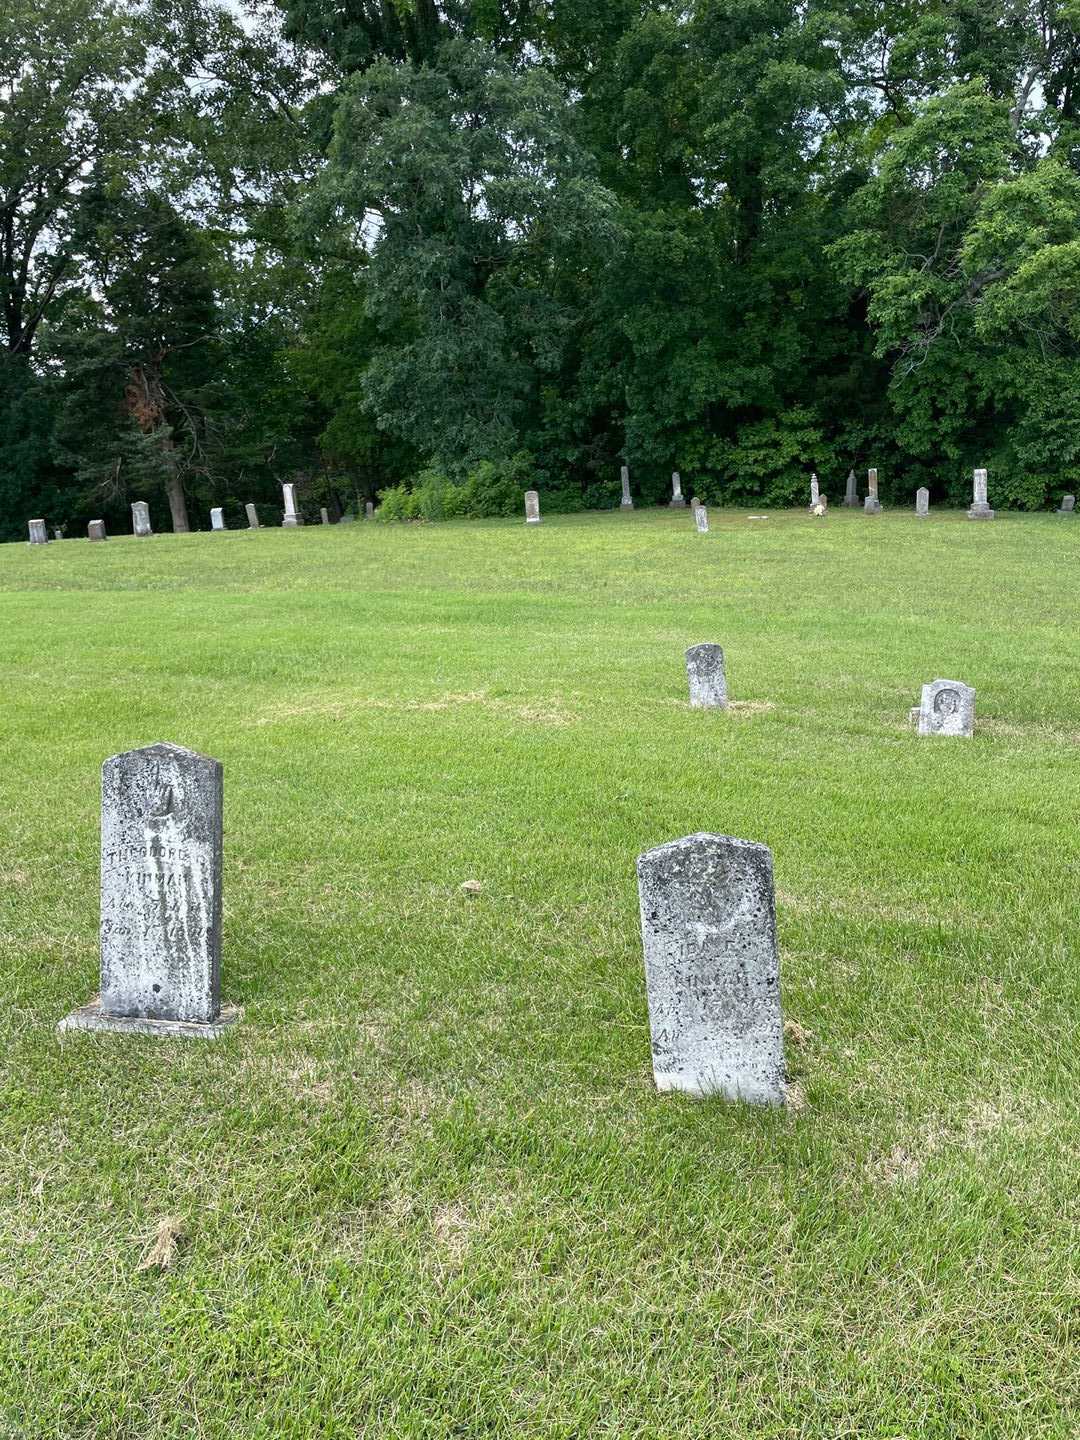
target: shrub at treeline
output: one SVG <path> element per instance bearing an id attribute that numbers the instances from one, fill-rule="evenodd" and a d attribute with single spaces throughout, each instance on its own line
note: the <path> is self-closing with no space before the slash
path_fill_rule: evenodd
<path id="1" fill-rule="evenodd" d="M 0 15 L 0 535 L 23 538 L 30 514 L 79 534 L 92 516 L 126 529 L 130 499 L 149 499 L 157 528 L 206 527 L 211 504 L 236 517 L 249 499 L 277 515 L 282 480 L 298 481 L 303 508 L 351 509 L 380 496 L 384 515 L 518 514 L 523 488 L 540 489 L 546 511 L 618 505 L 620 464 L 628 463 L 639 504 L 666 499 L 673 468 L 708 503 L 802 504 L 811 469 L 835 503 L 849 468 L 879 467 L 882 499 L 909 502 L 922 484 L 938 504 L 967 502 L 972 467 L 987 466 L 997 507 L 1041 508 L 1077 485 L 1080 441 L 1080 2 L 1069 0 L 707 0 L 675 8 L 649 0 L 450 0 L 285 0 L 219 8 L 212 0 L 7 0 Z"/>

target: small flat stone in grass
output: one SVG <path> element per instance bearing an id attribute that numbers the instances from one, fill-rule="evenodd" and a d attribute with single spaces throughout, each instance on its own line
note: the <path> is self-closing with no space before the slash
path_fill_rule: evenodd
<path id="1" fill-rule="evenodd" d="M 474 879 L 470 879 L 463 882 L 460 886 L 461 892 L 468 895 L 476 895 L 482 893 L 483 889 L 482 883 Z"/>

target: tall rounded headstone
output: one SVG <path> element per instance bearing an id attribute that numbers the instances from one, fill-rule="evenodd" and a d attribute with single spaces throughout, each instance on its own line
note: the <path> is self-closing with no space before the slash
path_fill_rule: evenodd
<path id="1" fill-rule="evenodd" d="M 283 527 L 295 528 L 302 525 L 303 521 L 297 507 L 296 498 L 296 487 L 294 483 L 287 482 L 282 484 L 283 500 L 284 504 Z"/>
<path id="2" fill-rule="evenodd" d="M 915 513 L 918 518 L 926 518 L 929 513 L 929 492 L 927 487 L 921 487 L 917 490 L 916 499 L 916 506 Z"/>
<path id="3" fill-rule="evenodd" d="M 695 834 L 639 855 L 637 869 L 654 1077 L 659 1091 L 682 1091 L 696 1097 L 716 1095 L 757 1104 L 780 1105 L 786 1100 L 779 965 L 775 920 L 772 857 L 767 846 L 720 835 Z"/>
<path id="4" fill-rule="evenodd" d="M 135 501 L 131 506 L 134 536 L 145 537 L 152 535 L 148 504 L 143 501 Z"/>
<path id="5" fill-rule="evenodd" d="M 685 653 L 685 659 L 689 689 L 690 705 L 696 708 L 727 708 L 727 696 L 724 652 L 720 645 L 712 643 L 702 643 L 691 647 Z"/>
<path id="6" fill-rule="evenodd" d="M 630 491 L 630 476 L 628 467 L 624 465 L 620 469 L 621 493 L 620 509 L 625 510 L 631 510 L 634 508 L 633 501 Z"/>
<path id="7" fill-rule="evenodd" d="M 62 1029 L 98 1029 L 169 1035 L 202 1035 L 213 1039 L 237 1015 L 221 1012 L 220 993 L 222 886 L 222 768 L 219 762 L 173 744 L 160 743 L 110 757 L 102 766 L 101 857 L 101 997 L 61 1021 Z"/>
<path id="8" fill-rule="evenodd" d="M 538 492 L 534 490 L 526 491 L 524 496 L 525 508 L 526 524 L 537 524 L 541 522 L 539 499 Z"/>
<path id="9" fill-rule="evenodd" d="M 256 506 L 253 502 L 246 502 L 245 509 L 249 529 L 256 529 L 260 528 Z"/>

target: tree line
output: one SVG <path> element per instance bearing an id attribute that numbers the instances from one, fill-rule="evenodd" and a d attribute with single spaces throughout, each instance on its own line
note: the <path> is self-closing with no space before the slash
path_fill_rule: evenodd
<path id="1" fill-rule="evenodd" d="M 811 469 L 836 499 L 848 467 L 878 466 L 883 498 L 966 500 L 973 466 L 988 466 L 996 505 L 1040 509 L 1076 485 L 1080 424 L 1080 0 L 560 0 L 250 0 L 5 0 L 0 26 L 0 536 L 22 537 L 30 514 L 82 534 L 88 517 L 122 518 L 135 497 L 167 505 L 173 529 L 206 528 L 210 505 L 279 507 L 282 480 L 298 481 L 303 503 L 342 511 L 384 495 L 388 514 L 517 513 L 522 488 L 540 488 L 546 511 L 618 505 L 623 462 L 643 503 L 664 497 L 674 468 L 707 503 L 801 503 Z"/>

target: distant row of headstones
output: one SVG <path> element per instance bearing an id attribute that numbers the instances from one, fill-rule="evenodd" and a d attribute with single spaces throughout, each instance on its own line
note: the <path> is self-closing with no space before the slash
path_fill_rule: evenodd
<path id="1" fill-rule="evenodd" d="M 218 1038 L 241 1017 L 238 1009 L 221 1004 L 223 772 L 220 762 L 174 744 L 159 743 L 110 757 L 102 766 L 100 961 L 100 993 L 61 1021 L 58 1028 L 165 1036 Z M 697 1096 L 716 1094 L 756 1104 L 783 1104 L 786 1092 L 772 857 L 765 845 L 720 835 L 698 833 L 649 850 L 637 859 L 640 914 L 655 1083 L 660 1091 L 679 1090 Z M 923 688 L 918 734 L 971 734 L 975 693 L 958 682 L 938 680 Z M 685 657 L 691 707 L 724 709 L 728 703 L 723 649 L 714 643 L 691 646 Z"/>
<path id="2" fill-rule="evenodd" d="M 283 526 L 291 528 L 304 525 L 304 521 L 296 505 L 295 484 L 287 483 L 282 486 L 284 501 Z M 147 537 L 152 535 L 148 504 L 144 501 L 136 501 L 131 504 L 133 534 L 138 537 Z M 29 523 L 29 544 L 47 544 L 50 538 L 44 519 L 31 519 Z M 87 533 L 90 541 L 102 541 L 108 538 L 104 520 L 96 519 L 88 522 Z M 226 530 L 223 507 L 215 507 L 210 510 L 211 528 L 214 532 Z M 255 504 L 250 502 L 244 505 L 249 529 L 261 529 Z M 332 524 L 327 507 L 322 507 L 320 511 L 321 523 Z M 369 500 L 365 506 L 365 518 L 372 519 L 375 506 Z M 62 539 L 62 530 L 56 529 L 53 536 L 58 540 Z"/>
<path id="3" fill-rule="evenodd" d="M 969 519 L 994 519 L 996 513 L 988 504 L 987 494 L 988 472 L 984 469 L 975 469 L 973 477 L 973 502 L 967 513 Z M 872 515 L 882 514 L 882 507 L 878 493 L 878 470 L 871 467 L 868 471 L 868 492 L 863 503 L 864 513 Z M 826 515 L 828 506 L 827 496 L 821 493 L 817 474 L 811 474 L 809 513 L 818 516 Z M 525 493 L 525 523 L 537 524 L 541 521 L 539 493 L 531 490 Z M 689 501 L 699 533 L 709 532 L 707 509 L 696 496 Z M 847 477 L 846 494 L 842 503 L 846 507 L 859 507 L 859 498 L 855 473 L 852 469 Z M 621 470 L 622 497 L 620 510 L 633 510 L 634 505 L 630 492 L 629 467 L 623 466 Z M 672 496 L 668 503 L 673 508 L 686 507 L 679 472 L 672 472 Z M 929 513 L 929 489 L 922 487 L 916 491 L 915 515 L 925 518 Z M 1075 513 L 1075 495 L 1065 495 L 1056 514 L 1069 516 Z"/>
<path id="4" fill-rule="evenodd" d="M 969 519 L 993 519 L 996 512 L 989 506 L 987 498 L 987 470 L 977 468 L 974 472 L 973 503 L 967 513 Z M 295 484 L 286 482 L 282 487 L 284 504 L 282 526 L 291 528 L 303 525 L 304 521 L 296 503 Z M 133 533 L 137 536 L 152 535 L 147 502 L 137 501 L 132 504 Z M 863 503 L 865 514 L 883 513 L 878 494 L 878 470 L 872 467 L 868 472 L 868 492 Z M 809 512 L 820 517 L 827 512 L 827 496 L 821 493 L 817 474 L 811 474 Z M 530 489 L 524 494 L 526 524 L 539 524 L 541 520 L 539 492 Z M 29 544 L 48 544 L 49 536 L 44 519 L 29 520 Z M 689 502 L 699 533 L 708 533 L 708 513 L 696 495 Z M 621 469 L 622 497 L 620 510 L 634 510 L 628 466 Z M 680 473 L 672 472 L 672 497 L 668 503 L 671 508 L 685 508 L 687 503 L 682 493 Z M 848 474 L 844 506 L 857 508 L 859 501 L 854 470 Z M 924 487 L 917 490 L 915 514 L 923 518 L 929 514 L 929 491 Z M 105 540 L 107 536 L 104 520 L 96 519 L 88 522 L 88 538 L 93 541 Z M 223 507 L 211 508 L 211 528 L 215 531 L 226 530 Z M 261 529 L 255 505 L 249 501 L 245 507 L 249 529 Z M 1065 495 L 1057 515 L 1075 514 L 1075 495 Z M 374 504 L 369 500 L 365 505 L 365 519 L 373 518 Z M 331 524 L 328 510 L 322 506 L 320 513 L 322 524 Z M 58 529 L 53 532 L 57 540 L 62 539 L 62 532 Z"/>

